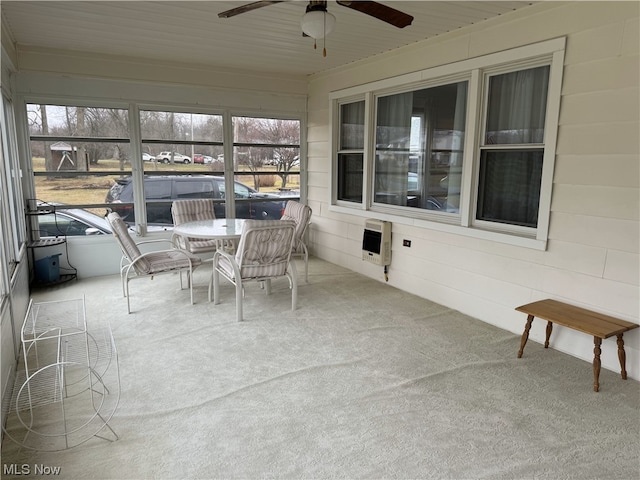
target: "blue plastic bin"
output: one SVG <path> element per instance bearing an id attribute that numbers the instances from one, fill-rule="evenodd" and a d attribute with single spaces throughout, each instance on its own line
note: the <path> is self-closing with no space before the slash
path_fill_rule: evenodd
<path id="1" fill-rule="evenodd" d="M 35 261 L 35 273 L 36 281 L 40 283 L 46 283 L 55 282 L 60 279 L 60 274 L 59 257 L 63 254 L 59 253 L 54 255 L 48 256 Z"/>

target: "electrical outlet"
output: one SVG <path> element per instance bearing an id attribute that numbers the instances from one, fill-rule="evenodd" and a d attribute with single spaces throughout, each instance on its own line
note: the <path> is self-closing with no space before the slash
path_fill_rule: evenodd
<path id="1" fill-rule="evenodd" d="M 403 246 L 406 247 L 411 247 L 411 240 L 404 239 L 403 242 Z"/>

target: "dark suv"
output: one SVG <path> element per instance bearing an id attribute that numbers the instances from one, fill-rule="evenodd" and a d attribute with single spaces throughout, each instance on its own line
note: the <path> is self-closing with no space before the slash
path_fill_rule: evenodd
<path id="1" fill-rule="evenodd" d="M 224 177 L 201 175 L 197 176 L 144 176 L 145 199 L 147 203 L 147 224 L 173 224 L 171 212 L 171 204 L 173 200 L 201 198 L 222 200 L 214 203 L 214 210 L 216 218 L 225 218 L 225 188 Z M 263 194 L 241 183 L 236 181 L 234 187 L 236 210 L 236 218 L 255 219 L 281 219 L 285 203 L 278 195 Z M 118 205 L 122 203 L 133 203 L 133 189 L 132 178 L 129 176 L 118 179 L 108 192 L 106 198 L 106 203 L 112 204 L 110 208 L 121 216 L 126 223 L 135 223 L 134 209 L 132 205 Z"/>

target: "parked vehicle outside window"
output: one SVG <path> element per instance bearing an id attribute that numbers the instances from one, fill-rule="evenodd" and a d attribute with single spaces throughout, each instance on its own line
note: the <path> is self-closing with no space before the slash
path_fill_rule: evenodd
<path id="1" fill-rule="evenodd" d="M 193 163 L 196 164 L 208 164 L 212 163 L 214 159 L 210 156 L 201 154 L 194 154 L 193 159 Z"/>
<path id="2" fill-rule="evenodd" d="M 164 151 L 159 154 L 155 157 L 157 161 L 165 164 L 172 163 L 179 163 L 187 164 L 191 163 L 191 157 L 174 152 Z"/>
<path id="3" fill-rule="evenodd" d="M 98 235 L 111 234 L 111 229 L 106 219 L 85 210 L 79 209 L 56 209 L 55 212 L 45 213 L 37 215 L 39 236 L 44 237 L 67 236 L 75 236 Z"/>
<path id="4" fill-rule="evenodd" d="M 185 199 L 205 198 L 214 200 L 214 211 L 216 218 L 225 218 L 225 188 L 224 177 L 216 176 L 196 175 L 194 176 L 148 176 L 144 178 L 145 197 L 147 204 L 147 223 L 158 225 L 173 225 L 173 220 L 171 214 L 171 205 L 174 200 Z M 236 181 L 234 191 L 236 202 L 236 218 L 268 220 L 280 219 L 282 215 L 286 201 L 280 195 L 262 193 Z M 125 203 L 133 203 L 133 187 L 132 178 L 128 176 L 117 180 L 108 193 L 105 200 L 112 210 L 120 214 L 124 221 L 131 224 L 135 221 L 135 214 L 133 205 L 121 205 Z"/>
<path id="5" fill-rule="evenodd" d="M 112 204 L 104 201 L 112 186 L 111 197 L 117 198 L 118 189 L 131 189 L 130 180 L 119 184 L 117 179 L 132 175 L 137 165 L 148 176 L 204 177 L 221 176 L 215 186 L 211 180 L 198 191 L 187 185 L 147 181 L 143 184 L 134 183 L 136 187 L 146 185 L 146 191 L 135 195 L 136 200 L 147 197 L 144 207 L 136 202 L 137 208 L 164 209 L 160 214 L 144 216 L 163 230 L 172 223 L 169 209 L 175 198 L 211 198 L 216 204 L 216 215 L 222 217 L 232 197 L 224 195 L 224 183 L 241 182 L 243 186 L 235 188 L 234 212 L 228 215 L 240 218 L 280 218 L 282 200 L 300 197 L 300 120 L 263 117 L 230 117 L 231 129 L 234 133 L 231 160 L 223 155 L 229 141 L 224 135 L 225 121 L 222 115 L 187 112 L 140 109 L 137 114 L 140 125 L 140 144 L 133 148 L 128 127 L 130 112 L 126 109 L 47 104 L 28 104 L 27 108 L 34 189 L 34 198 L 52 204 L 64 205 L 68 209 L 91 207 L 87 210 L 102 216 L 105 206 L 108 210 Z M 120 207 L 132 210 L 134 195 L 125 192 Z M 154 230 L 153 225 L 140 225 L 142 231 Z M 88 119 L 96 119 L 89 129 Z M 126 219 L 133 225 L 133 215 Z M 34 230 L 37 221 L 32 219 Z M 87 230 L 79 229 L 81 235 Z"/>

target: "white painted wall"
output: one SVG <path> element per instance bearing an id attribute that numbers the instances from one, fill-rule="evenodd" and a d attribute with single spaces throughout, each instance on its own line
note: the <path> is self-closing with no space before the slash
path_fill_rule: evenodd
<path id="1" fill-rule="evenodd" d="M 19 57 L 19 69 L 21 73 L 43 73 L 89 79 L 110 79 L 118 82 L 125 80 L 143 85 L 162 84 L 169 86 L 182 86 L 191 91 L 196 86 L 203 87 L 199 101 L 208 106 L 225 104 L 225 96 L 216 95 L 216 91 L 228 90 L 234 99 L 233 92 L 239 92 L 260 94 L 271 93 L 279 94 L 288 93 L 293 97 L 306 94 L 306 80 L 304 76 L 282 75 L 269 73 L 245 71 L 201 65 L 181 64 L 171 64 L 158 60 L 134 58 L 122 56 L 100 55 L 24 46 L 18 46 L 14 53 Z M 166 101 L 172 101 L 175 95 L 171 95 Z M 79 90 L 75 94 L 83 94 L 85 90 Z M 124 96 L 130 96 L 129 92 L 123 92 Z M 19 85 L 21 92 L 26 89 Z"/>
<path id="2" fill-rule="evenodd" d="M 640 298 L 639 293 L 640 126 L 639 77 L 639 4 L 635 2 L 546 2 L 514 13 L 311 78 L 309 84 L 308 151 L 308 197 L 314 213 L 310 234 L 313 254 L 384 282 L 383 269 L 361 261 L 362 217 L 330 211 L 329 93 L 340 89 L 559 37 L 567 37 L 549 239 L 546 252 L 500 244 L 394 221 L 389 285 L 413 293 L 521 335 L 526 317 L 513 308 L 543 298 L 554 298 L 638 323 Z M 554 348 L 589 361 L 593 359 L 593 341 L 585 335 L 556 326 L 551 342 Z M 627 369 L 631 378 L 640 379 L 640 328 L 626 334 Z M 602 367 L 619 372 L 615 338 L 603 341 Z M 529 341 L 544 342 L 544 321 L 535 320 Z M 411 248 L 402 247 L 402 239 L 412 240 Z M 520 343 L 514 341 L 514 356 Z"/>
<path id="3" fill-rule="evenodd" d="M 9 395 L 11 395 L 13 385 L 15 377 L 15 372 L 16 360 L 18 353 L 16 352 L 13 333 L 13 327 L 11 317 L 10 303 L 6 301 L 0 307 L 0 375 L 2 406 L 2 411 L 0 421 L 4 422 L 6 414 L 5 405 L 9 405 Z"/>
<path id="4" fill-rule="evenodd" d="M 3 298 L 0 304 L 0 380 L 2 392 L 2 411 L 0 421 L 4 422 L 10 402 L 10 396 L 12 395 L 15 378 L 15 372 L 18 356 L 22 354 L 20 350 L 21 330 L 30 299 L 29 290 L 28 265 L 22 261 L 18 266 L 11 280 L 11 290 L 9 295 Z"/>

